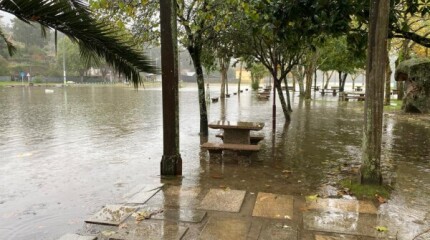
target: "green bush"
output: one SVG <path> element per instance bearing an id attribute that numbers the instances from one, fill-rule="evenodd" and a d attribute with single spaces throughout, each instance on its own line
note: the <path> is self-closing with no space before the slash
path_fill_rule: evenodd
<path id="1" fill-rule="evenodd" d="M 259 89 L 259 85 L 260 81 L 253 81 L 251 85 L 252 89 L 256 91 L 257 90 Z"/>

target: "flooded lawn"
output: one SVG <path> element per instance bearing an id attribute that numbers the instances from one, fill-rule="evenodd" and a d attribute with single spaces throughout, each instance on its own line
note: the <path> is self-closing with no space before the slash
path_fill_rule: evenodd
<path id="1" fill-rule="evenodd" d="M 124 201 L 122 196 L 139 184 L 160 184 L 159 167 L 162 154 L 162 123 L 161 90 L 156 88 L 136 91 L 131 88 L 113 87 L 89 87 L 54 88 L 54 93 L 46 94 L 43 87 L 23 88 L 0 88 L 0 239 L 56 239 L 67 232 L 78 232 L 83 227 L 83 221 L 107 204 L 113 204 Z M 207 140 L 199 137 L 199 118 L 196 89 L 192 86 L 180 88 L 180 139 L 183 164 L 183 179 L 162 181 L 191 189 L 227 188 L 242 190 L 252 193 L 263 192 L 301 196 L 313 195 L 330 196 L 337 194 L 336 184 L 360 163 L 363 102 L 339 102 L 336 97 L 315 95 L 313 102 L 300 101 L 298 97 L 293 98 L 293 121 L 285 126 L 279 104 L 276 131 L 272 136 L 271 115 L 271 101 L 259 101 L 253 92 L 247 91 L 240 95 L 209 105 L 209 121 L 219 120 L 264 122 L 266 126 L 256 134 L 266 137 L 261 143 L 261 151 L 249 159 L 226 153 L 222 158 L 210 156 L 198 146 Z M 387 226 L 400 239 L 411 239 L 430 226 L 430 118 L 392 113 L 387 113 L 384 120 L 383 151 L 384 180 L 394 188 L 390 201 L 380 207 L 379 217 L 389 222 Z M 221 141 L 214 136 L 220 131 L 210 129 L 209 141 Z M 218 86 L 211 86 L 211 96 L 218 96 Z M 195 203 L 184 201 L 179 206 Z"/>

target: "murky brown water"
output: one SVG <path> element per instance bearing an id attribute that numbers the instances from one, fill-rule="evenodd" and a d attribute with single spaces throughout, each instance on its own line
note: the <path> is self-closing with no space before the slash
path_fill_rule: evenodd
<path id="1" fill-rule="evenodd" d="M 136 91 L 130 88 L 110 87 L 70 87 L 66 89 L 55 88 L 53 94 L 46 94 L 41 87 L 28 88 L 0 88 L 0 239 L 55 239 L 65 233 L 76 231 L 82 227 L 83 220 L 106 204 L 120 202 L 123 195 L 139 183 L 160 182 L 159 167 L 162 151 L 161 89 L 149 89 Z M 301 195 L 315 194 L 323 186 L 335 183 L 339 179 L 343 164 L 359 163 L 360 155 L 363 104 L 355 102 L 344 103 L 331 96 L 321 98 L 318 93 L 315 101 L 306 102 L 293 98 L 293 120 L 289 126 L 284 126 L 280 105 L 278 110 L 277 133 L 272 137 L 271 124 L 271 102 L 259 101 L 250 91 L 227 99 L 223 108 L 221 102 L 209 105 L 210 122 L 221 119 L 265 122 L 266 127 L 257 134 L 266 136 L 261 143 L 262 149 L 250 162 L 233 156 L 224 156 L 224 163 L 216 159 L 210 161 L 206 153 L 200 150 L 199 121 L 196 90 L 193 86 L 180 89 L 180 105 L 181 151 L 183 162 L 183 185 L 205 187 L 222 186 L 254 192 L 261 191 Z M 387 181 L 393 181 L 394 190 L 391 201 L 382 208 L 382 217 L 390 220 L 390 229 L 399 229 L 399 237 L 415 236 L 430 222 L 430 128 L 425 119 L 420 121 L 412 116 L 390 114 L 385 117 L 384 144 L 384 166 L 394 170 L 394 174 L 387 174 Z M 219 131 L 211 129 L 209 141 L 217 141 L 214 135 Z M 217 96 L 215 86 L 211 88 L 213 96 Z M 283 170 L 293 171 L 286 175 Z"/>

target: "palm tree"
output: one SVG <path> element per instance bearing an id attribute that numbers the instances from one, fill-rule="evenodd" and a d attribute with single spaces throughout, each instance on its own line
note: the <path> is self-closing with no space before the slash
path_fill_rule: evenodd
<path id="1" fill-rule="evenodd" d="M 92 12 L 83 0 L 0 0 L 0 11 L 8 12 L 24 22 L 31 25 L 39 23 L 42 29 L 42 36 L 49 28 L 61 32 L 67 36 L 80 47 L 81 56 L 88 60 L 96 56 L 105 59 L 107 63 L 133 83 L 136 88 L 142 81 L 138 72 L 146 72 L 155 73 L 156 70 L 149 59 L 129 41 L 125 40 L 120 37 L 121 33 L 104 23 L 96 21 L 92 16 Z M 6 43 L 10 55 L 14 54 L 17 50 L 0 28 L 0 36 Z"/>

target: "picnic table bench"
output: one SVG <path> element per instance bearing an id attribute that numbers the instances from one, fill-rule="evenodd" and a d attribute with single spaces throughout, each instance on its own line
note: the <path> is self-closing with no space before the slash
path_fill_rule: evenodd
<path id="1" fill-rule="evenodd" d="M 238 152 L 238 154 L 243 155 L 249 155 L 254 152 L 258 152 L 260 150 L 260 146 L 259 145 L 241 144 L 221 143 L 216 143 L 206 142 L 201 145 L 201 148 L 209 150 L 209 154 L 218 154 L 225 150 L 228 150 Z"/>
<path id="2" fill-rule="evenodd" d="M 264 136 L 250 136 L 250 144 L 253 145 L 257 145 L 260 141 L 264 139 Z M 216 134 L 215 136 L 222 139 L 223 141 L 224 137 L 224 136 L 221 132 L 220 134 Z"/>
<path id="3" fill-rule="evenodd" d="M 218 102 L 219 98 L 220 97 L 215 97 L 211 98 L 212 102 Z"/>

